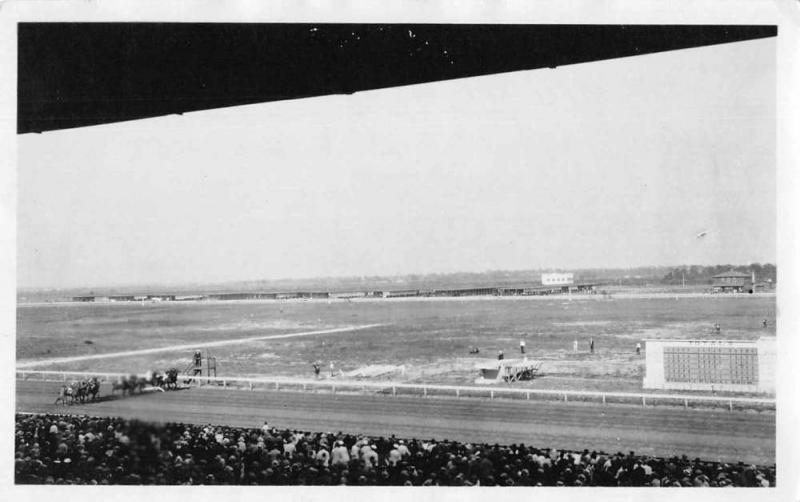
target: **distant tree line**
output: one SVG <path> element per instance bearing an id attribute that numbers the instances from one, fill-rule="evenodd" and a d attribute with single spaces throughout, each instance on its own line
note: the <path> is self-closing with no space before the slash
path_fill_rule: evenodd
<path id="1" fill-rule="evenodd" d="M 661 280 L 662 284 L 676 285 L 681 284 L 685 281 L 685 284 L 711 284 L 713 276 L 732 270 L 738 271 L 750 275 L 754 272 L 756 277 L 756 282 L 770 281 L 776 283 L 776 266 L 770 263 L 764 264 L 754 263 L 746 266 L 737 266 L 728 264 L 708 266 L 694 265 L 677 267 L 673 268 L 666 273 Z"/>

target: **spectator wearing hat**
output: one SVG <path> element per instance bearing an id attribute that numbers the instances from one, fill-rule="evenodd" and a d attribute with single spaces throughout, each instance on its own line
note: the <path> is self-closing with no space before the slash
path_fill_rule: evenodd
<path id="1" fill-rule="evenodd" d="M 390 466 L 394 467 L 402 460 L 402 455 L 399 449 L 399 444 L 395 443 L 389 453 L 387 457 L 387 462 Z"/>
<path id="2" fill-rule="evenodd" d="M 378 465 L 379 459 L 378 453 L 376 451 L 375 446 L 371 444 L 366 444 L 362 449 L 362 460 L 365 466 L 374 468 Z"/>
<path id="3" fill-rule="evenodd" d="M 325 467 L 329 467 L 330 459 L 331 455 L 326 448 L 320 448 L 316 455 L 316 459 L 319 465 Z"/>
<path id="4" fill-rule="evenodd" d="M 331 461 L 332 465 L 347 465 L 350 459 L 350 456 L 344 442 L 339 439 L 336 444 L 331 453 Z"/>

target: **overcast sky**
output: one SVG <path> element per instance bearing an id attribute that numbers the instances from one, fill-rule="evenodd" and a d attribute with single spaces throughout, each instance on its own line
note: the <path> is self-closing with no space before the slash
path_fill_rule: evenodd
<path id="1" fill-rule="evenodd" d="M 95 127 L 18 136 L 18 287 L 64 287 L 148 283 L 175 283 L 322 276 L 392 274 L 512 269 L 776 262 L 775 94 L 775 38 L 584 64 L 335 96 L 223 109 Z"/>

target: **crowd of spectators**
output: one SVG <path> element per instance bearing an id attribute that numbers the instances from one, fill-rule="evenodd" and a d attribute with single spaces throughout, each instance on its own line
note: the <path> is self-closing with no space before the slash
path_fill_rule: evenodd
<path id="1" fill-rule="evenodd" d="M 18 415 L 16 419 L 15 446 L 15 479 L 17 484 L 99 484 L 310 485 L 507 486 L 649 486 L 692 487 L 725 486 L 766 487 L 775 485 L 775 468 L 733 463 L 708 462 L 684 457 L 658 458 L 619 452 L 612 454 L 596 451 L 568 451 L 514 444 L 508 446 L 388 437 L 370 437 L 339 433 L 316 433 L 274 428 L 265 423 L 259 428 L 241 428 L 215 425 L 157 424 L 119 418 L 58 415 Z"/>

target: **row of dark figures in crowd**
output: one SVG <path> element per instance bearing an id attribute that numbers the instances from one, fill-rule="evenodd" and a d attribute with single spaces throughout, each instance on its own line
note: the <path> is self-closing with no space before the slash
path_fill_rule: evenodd
<path id="1" fill-rule="evenodd" d="M 375 437 L 338 432 L 312 432 L 271 427 L 265 422 L 262 428 L 146 422 L 117 418 L 64 415 L 17 415 L 16 419 L 14 468 L 16 484 L 24 484 L 309 485 L 443 486 L 483 486 L 724 487 L 775 487 L 776 465 L 749 465 L 678 457 L 664 458 L 618 452 L 563 450 L 520 444 L 504 445 L 389 437 Z"/>

